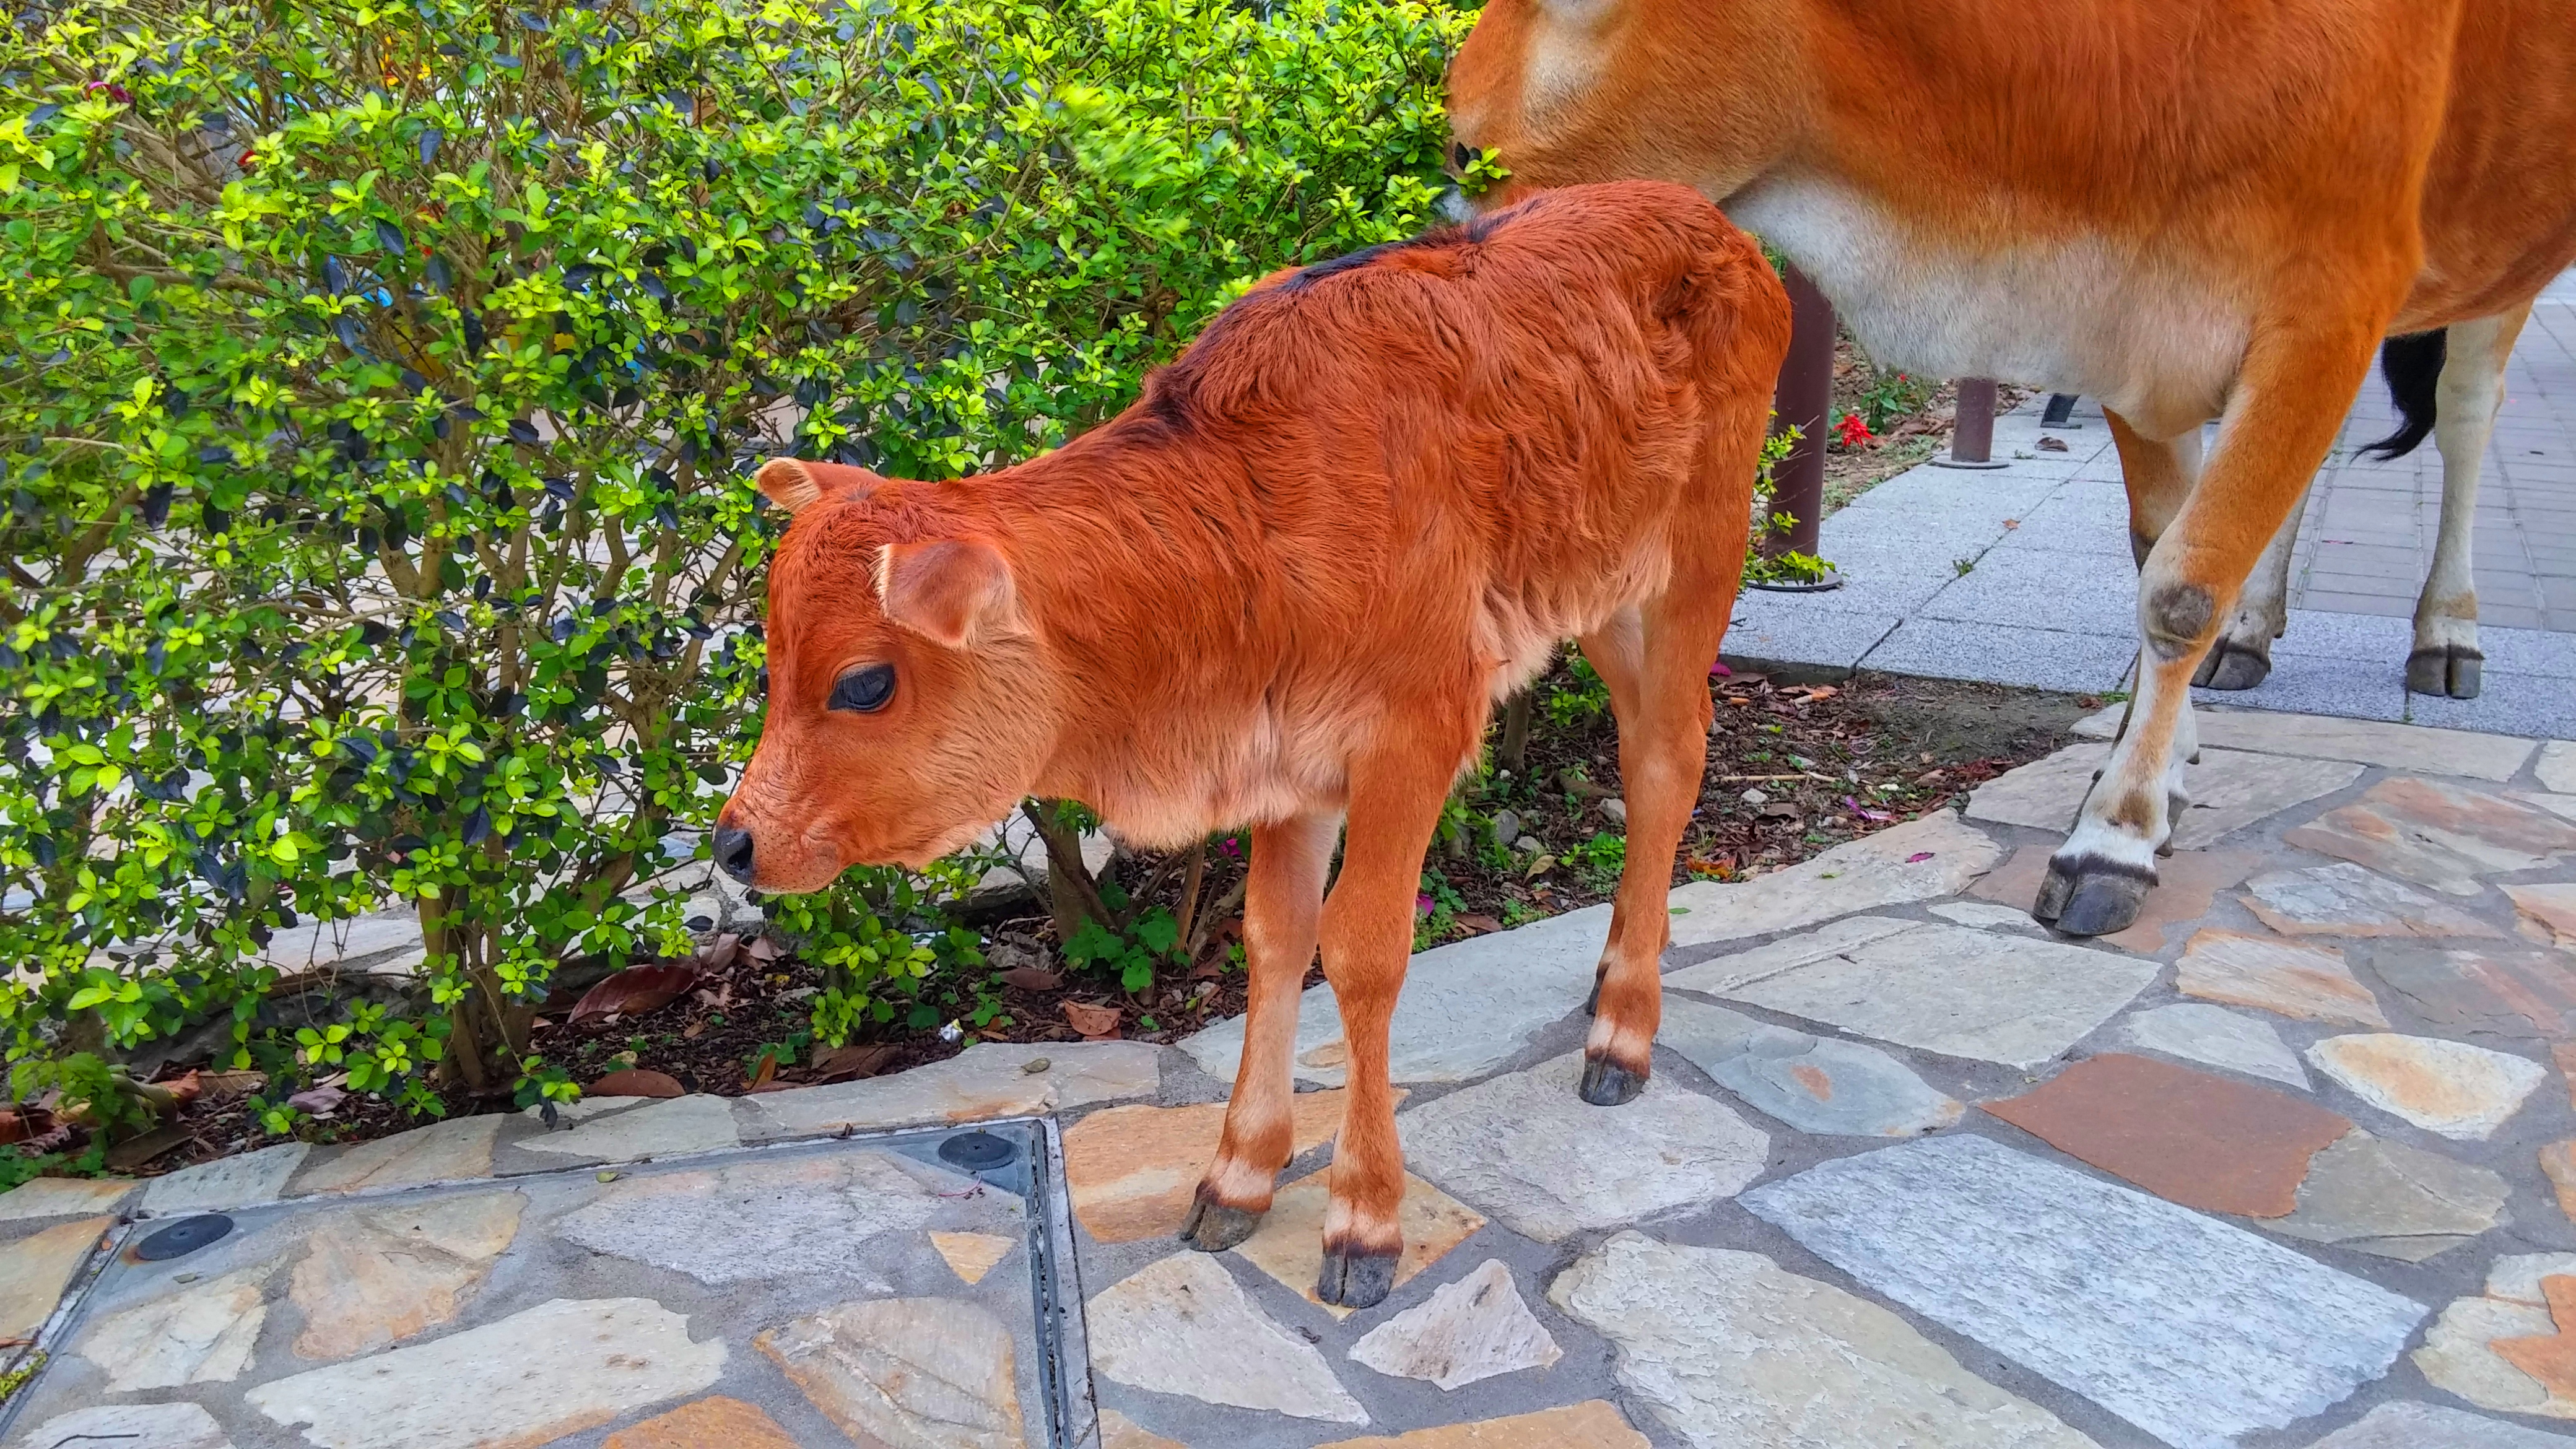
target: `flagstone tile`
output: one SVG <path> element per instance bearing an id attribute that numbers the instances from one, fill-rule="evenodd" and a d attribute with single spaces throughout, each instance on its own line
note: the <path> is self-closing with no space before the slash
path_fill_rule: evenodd
<path id="1" fill-rule="evenodd" d="M 2563 947 L 2576 945 L 2576 884 L 2507 884 L 2501 888 L 2518 910 L 2518 930 L 2525 937 L 2545 944 Z"/>
<path id="2" fill-rule="evenodd" d="M 2533 752 L 2532 740 L 2417 725 L 2303 714 L 2199 708 L 2195 711 L 2196 736 L 2201 747 L 2257 751 L 2354 761 L 2388 768 L 2472 777 L 2500 783 L 2512 779 Z"/>
<path id="3" fill-rule="evenodd" d="M 1102 1408 L 1099 1412 L 1100 1449 L 1189 1449 L 1183 1444 L 1152 1433 L 1113 1409 Z"/>
<path id="4" fill-rule="evenodd" d="M 691 1342 L 687 1317 L 641 1297 L 594 1300 L 554 1299 L 491 1324 L 258 1385 L 243 1396 L 247 1405 L 282 1427 L 296 1428 L 315 1449 L 481 1449 L 501 1445 L 536 1445 L 606 1423 L 650 1404 L 700 1393 L 721 1376 L 728 1353 L 721 1338 Z"/>
<path id="5" fill-rule="evenodd" d="M 60 1217 L 80 1217 L 117 1213 L 135 1193 L 139 1184 L 127 1179 L 51 1178 L 33 1178 L 0 1195 L 0 1222 L 28 1221 Z"/>
<path id="6" fill-rule="evenodd" d="M 504 1118 L 496 1114 L 449 1120 L 347 1148 L 310 1160 L 291 1186 L 297 1194 L 342 1193 L 490 1177 L 493 1151 Z"/>
<path id="7" fill-rule="evenodd" d="M 1817 1037 L 1765 1024 L 1744 1015 L 1677 995 L 1666 996 L 1659 1043 L 1683 1055 L 1752 1107 L 1801 1131 L 1820 1134 L 1903 1137 L 1950 1125 L 1959 1119 L 1963 1105 L 1930 1087 L 1892 1055 L 1862 1044 Z"/>
<path id="8" fill-rule="evenodd" d="M 311 1150 L 309 1143 L 289 1142 L 188 1167 L 147 1182 L 140 1205 L 147 1214 L 174 1216 L 189 1213 L 220 1212 L 275 1202 Z"/>
<path id="9" fill-rule="evenodd" d="M 153 1300 L 101 1316 L 79 1342 L 78 1354 L 106 1372 L 109 1391 L 120 1393 L 236 1379 L 249 1365 L 267 1310 L 264 1287 L 284 1261 L 275 1258 L 236 1269 Z"/>
<path id="10" fill-rule="evenodd" d="M 2287 1093 L 2147 1058 L 2114 1052 L 2075 1063 L 2035 1090 L 2014 1098 L 1981 1103 L 1983 1110 L 2094 1166 L 2174 1202 L 2208 1211 L 2272 1218 L 2290 1215 L 2312 1158 L 2353 1128 L 2349 1119 Z"/>
<path id="11" fill-rule="evenodd" d="M 2027 906 L 2014 906 L 1970 900 L 1937 903 L 1927 907 L 1930 913 L 1955 924 L 1986 929 L 2010 930 L 2032 935 L 2047 936 L 2049 929 L 2030 915 Z"/>
<path id="12" fill-rule="evenodd" d="M 2270 1023 L 2202 1003 L 2177 1003 L 2136 1012 L 2121 1023 L 2122 1033 L 2131 1045 L 2150 1051 L 2285 1083 L 2305 1090 L 2310 1081 L 2298 1058 Z"/>
<path id="13" fill-rule="evenodd" d="M 979 1304 L 958 1299 L 918 1298 L 848 1301 L 759 1334 L 754 1342 L 825 1416 L 860 1444 L 925 1449 L 1025 1449 L 1019 1397 L 1013 1334 L 997 1316 Z"/>
<path id="14" fill-rule="evenodd" d="M 2561 1212 L 2576 1221 L 2576 1138 L 2545 1145 L 2539 1149 L 2538 1158 L 2545 1177 L 2550 1183 Z"/>
<path id="15" fill-rule="evenodd" d="M 862 1251 L 877 1238 L 932 1226 L 943 1219 L 943 1192 L 962 1192 L 970 1181 L 883 1151 L 860 1150 L 838 1155 L 771 1160 L 756 1158 L 691 1170 L 625 1177 L 600 1189 L 591 1202 L 555 1223 L 557 1235 L 584 1248 L 681 1272 L 710 1285 L 793 1278 L 843 1282 L 868 1273 Z M 987 1187 L 987 1200 L 1015 1205 L 1009 1195 Z"/>
<path id="16" fill-rule="evenodd" d="M 640 1099 L 644 1105 L 575 1123 L 569 1130 L 518 1139 L 513 1145 L 522 1151 L 593 1161 L 623 1162 L 696 1153 L 738 1146 L 740 1139 L 730 1099 L 709 1094 L 695 1094 L 662 1100 Z"/>
<path id="17" fill-rule="evenodd" d="M 955 1274 L 969 1285 L 979 1284 L 1017 1245 L 1013 1239 L 991 1234 L 963 1232 L 931 1232 L 928 1236 L 934 1248 Z"/>
<path id="18" fill-rule="evenodd" d="M 2389 1024 L 2370 989 L 2354 978 L 2341 950 L 2212 928 L 2195 933 L 2178 964 L 2177 989 L 2185 995 L 2228 1004 L 2252 1007 L 2284 1016 L 2340 1024 L 2385 1027 Z"/>
<path id="19" fill-rule="evenodd" d="M 102 1216 L 58 1224 L 0 1246 L 0 1339 L 31 1339 L 50 1317 L 73 1280 L 116 1219 Z"/>
<path id="20" fill-rule="evenodd" d="M 1112 1107 L 1087 1116 L 1063 1132 L 1064 1169 L 1073 1211 L 1086 1232 L 1101 1242 L 1118 1243 L 1176 1234 L 1192 1204 L 1197 1184 L 1217 1153 L 1228 1104 L 1222 1102 L 1169 1108 L 1143 1105 Z M 1292 1157 L 1332 1139 L 1339 1131 L 1347 1093 L 1337 1089 L 1292 1095 Z"/>
<path id="21" fill-rule="evenodd" d="M 800 1449 L 793 1438 L 761 1409 L 752 1404 L 724 1396 L 712 1396 L 609 1435 L 600 1449 Z"/>
<path id="22" fill-rule="evenodd" d="M 1649 1441 L 1630 1427 L 1614 1405 L 1597 1400 L 1573 1406 L 1508 1417 L 1422 1429 L 1391 1437 L 1373 1437 L 1336 1441 L 1318 1449 L 1649 1449 Z"/>
<path id="23" fill-rule="evenodd" d="M 1636 1100 L 1616 1108 L 1591 1107 L 1576 1094 L 1583 1058 L 1577 1052 L 1467 1088 L 1397 1117 L 1406 1163 L 1431 1181 L 1523 1235 L 1554 1243 L 1578 1232 L 1621 1226 L 1683 1207 L 1700 1207 L 1735 1194 L 1760 1174 L 1767 1160 L 1769 1137 L 1718 1102 L 1655 1077 Z"/>
<path id="24" fill-rule="evenodd" d="M 2534 762 L 2537 779 L 2543 788 L 2555 793 L 2576 794 L 2576 742 L 2550 741 L 2542 745 L 2538 757 Z"/>
<path id="25" fill-rule="evenodd" d="M 2500 1257 L 2490 1269 L 2482 1294 L 2453 1299 L 2410 1357 L 2429 1383 L 2481 1409 L 2576 1421 L 2576 1385 L 2529 1352 L 2531 1341 L 2557 1338 L 2562 1328 L 2553 1313 L 2547 1283 L 2576 1284 L 2576 1254 L 2537 1254 Z M 2498 1343 L 2521 1343 L 2509 1354 L 2497 1351 Z M 2528 1368 L 2543 1370 L 2537 1378 Z"/>
<path id="26" fill-rule="evenodd" d="M 2239 1436 L 2312 1416 L 2383 1375 L 2426 1310 L 2413 1302 L 2230 1224 L 1970 1135 L 1952 1133 L 1834 1160 L 1745 1194 L 1745 1206 L 1872 1290 L 1989 1347 L 2180 1449 L 2227 1449 Z"/>
<path id="27" fill-rule="evenodd" d="M 1724 997 L 1835 1026 L 1847 1032 L 1937 1053 L 2030 1069 L 2057 1057 L 2109 1019 L 2156 978 L 2157 965 L 2104 951 L 1944 924 L 1862 916 L 1669 974 L 1667 986 Z"/>
<path id="28" fill-rule="evenodd" d="M 1497 1069 L 1523 1050 L 1535 1035 L 1579 1009 L 1589 995 L 1607 938 L 1611 908 L 1605 904 L 1436 948 L 1412 956 L 1391 1023 L 1390 1076 L 1397 1082 L 1472 1081 Z M 1303 1081 L 1341 1085 L 1346 1053 L 1337 1001 L 1328 984 L 1309 988 L 1301 998 L 1295 1049 L 1295 1075 Z M 1178 1043 L 1210 1075 L 1230 1081 L 1237 1075 L 1243 1046 L 1243 1018 L 1236 1016 Z"/>
<path id="29" fill-rule="evenodd" d="M 1955 895 L 1996 864 L 2004 852 L 1991 839 L 1944 809 L 1835 847 L 1811 859 L 1744 882 L 1697 881 L 1674 889 L 1671 945 L 1685 947 L 1798 929 L 1854 912 Z"/>
<path id="30" fill-rule="evenodd" d="M 2568 1449 L 2576 1440 L 2450 1408 L 2402 1400 L 2378 1406 L 2359 1421 L 2316 1442 L 2310 1449 Z"/>
<path id="31" fill-rule="evenodd" d="M 2361 774 L 2362 765 L 2336 760 L 2204 749 L 2197 764 L 2186 765 L 2184 787 L 2192 803 L 2172 825 L 2171 844 L 2179 851 L 2195 850 L 2298 804 L 2347 787 Z M 1967 818 L 2067 833 L 2072 829 L 2083 802 L 2112 748 L 2108 743 L 2078 743 L 1977 787 L 1966 810 Z"/>
<path id="32" fill-rule="evenodd" d="M 1316 1347 L 1263 1314 L 1215 1255 L 1184 1251 L 1159 1261 L 1096 1295 L 1087 1303 L 1086 1328 L 1095 1373 L 1137 1389 L 1315 1420 L 1352 1424 L 1368 1423 L 1366 1411 L 1342 1386 Z"/>
<path id="33" fill-rule="evenodd" d="M 2286 935 L 2457 937 L 2494 938 L 2503 935 L 2497 928 L 2417 890 L 2347 861 L 2324 866 L 2268 872 L 2249 881 L 2244 903 L 2267 927 Z"/>
<path id="34" fill-rule="evenodd" d="M 1119 1041 L 1095 1043 L 977 1043 L 956 1057 L 888 1075 L 733 1099 L 742 1142 L 751 1143 L 836 1133 L 1050 1115 L 1100 1103 L 1152 1096 L 1160 1086 L 1160 1048 L 1146 1042 Z"/>
<path id="35" fill-rule="evenodd" d="M 1794 1445 L 1810 1449 L 2091 1449 L 2092 1442 L 2041 1408 L 1982 1381 L 1893 1312 L 1830 1285 L 1783 1271 L 1768 1257 L 1746 1252 L 1673 1245 L 1623 1231 L 1577 1261 L 1554 1280 L 1550 1302 L 1615 1343 L 1618 1380 L 1674 1432 L 1697 1445 Z"/>
<path id="36" fill-rule="evenodd" d="M 2558 1040 L 2576 1037 L 2576 973 L 2564 953 L 2497 947 L 2447 950 L 2391 942 L 2360 948 L 2362 960 L 2385 985 L 2399 994 L 2429 1023 L 2468 1034 Z"/>
<path id="37" fill-rule="evenodd" d="M 526 1199 L 516 1191 L 441 1198 L 374 1210 L 337 1212 L 313 1227 L 291 1278 L 290 1298 L 305 1319 L 293 1351 L 307 1360 L 334 1360 L 373 1352 L 453 1320 L 477 1292 L 515 1236 Z"/>
<path id="38" fill-rule="evenodd" d="M 2261 1227 L 2288 1237 L 2339 1246 L 2407 1262 L 2420 1262 L 2463 1245 L 2506 1221 L 2510 1187 L 2500 1174 L 2356 1130 L 2315 1156 L 2297 1193 L 2297 1208 L 2289 1216 L 2263 1221 Z"/>
<path id="39" fill-rule="evenodd" d="M 2458 1140 L 2484 1140 L 2514 1114 L 2544 1079 L 2547 1071 L 2537 1062 L 2476 1046 L 2435 1038 L 2389 1034 L 2358 1034 L 2329 1038 L 2308 1048 L 2308 1062 L 2368 1104 L 2435 1133 Z"/>
<path id="40" fill-rule="evenodd" d="M 2480 874 L 2531 869 L 2576 848 L 2576 825 L 2520 801 L 2433 781 L 2404 777 L 2380 781 L 2358 799 L 2284 835 L 2285 843 L 2351 861 L 2455 896 L 2477 895 Z"/>
<path id="41" fill-rule="evenodd" d="M 1314 1293 L 1323 1267 L 1322 1239 L 1329 1201 L 1329 1167 L 1278 1188 L 1271 1207 L 1252 1236 L 1231 1251 L 1336 1319 L 1346 1319 L 1357 1310 L 1323 1303 Z M 1426 1181 L 1407 1173 L 1397 1215 L 1404 1243 L 1393 1285 L 1401 1288 L 1483 1227 L 1486 1219 Z"/>
<path id="42" fill-rule="evenodd" d="M 134 1446 L 138 1449 L 235 1449 L 233 1442 L 210 1413 L 195 1403 L 143 1403 L 83 1408 L 51 1418 L 17 1442 L 31 1449 L 53 1449 L 57 1446 Z"/>
<path id="43" fill-rule="evenodd" d="M 1527 1307 L 1506 1264 L 1490 1259 L 1464 1278 L 1437 1288 L 1428 1300 L 1385 1321 L 1355 1344 L 1347 1357 L 1384 1375 L 1430 1381 L 1445 1392 L 1508 1373 L 1545 1368 L 1561 1360 L 1562 1350 Z"/>

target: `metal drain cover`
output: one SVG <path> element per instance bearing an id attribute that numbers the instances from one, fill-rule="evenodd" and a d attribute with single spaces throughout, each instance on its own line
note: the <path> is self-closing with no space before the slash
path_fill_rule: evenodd
<path id="1" fill-rule="evenodd" d="M 937 1154 L 940 1159 L 960 1169 L 979 1172 L 996 1169 L 1012 1162 L 1016 1154 L 1014 1146 L 1004 1138 L 990 1133 L 978 1131 L 952 1136 L 941 1144 Z"/>
<path id="2" fill-rule="evenodd" d="M 234 1230 L 233 1218 L 220 1214 L 210 1214 L 181 1220 L 142 1239 L 132 1250 L 134 1257 L 142 1261 L 161 1261 L 184 1256 L 222 1239 Z"/>

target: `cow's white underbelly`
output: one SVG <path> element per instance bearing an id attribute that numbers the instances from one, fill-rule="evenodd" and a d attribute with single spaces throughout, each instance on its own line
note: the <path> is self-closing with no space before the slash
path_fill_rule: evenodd
<path id="1" fill-rule="evenodd" d="M 1758 181 L 1724 201 L 1730 217 L 1799 265 L 1835 303 L 1841 319 L 1877 363 L 1929 378 L 1984 377 L 2092 397 L 2154 432 L 2177 431 L 2217 414 L 2237 371 L 2250 332 L 2243 308 L 2170 262 L 2150 262 L 2091 237 L 2035 242 L 1981 254 L 1941 247 L 1883 213 L 1859 192 L 1830 180 L 1771 178 Z"/>

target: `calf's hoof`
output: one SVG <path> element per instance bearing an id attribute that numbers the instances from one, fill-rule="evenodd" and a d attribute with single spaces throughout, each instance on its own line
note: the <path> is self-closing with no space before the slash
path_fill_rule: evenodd
<path id="1" fill-rule="evenodd" d="M 2153 872 L 2092 856 L 2071 862 L 2052 859 L 2031 914 L 2066 935 L 2091 936 L 2113 934 L 2135 924 L 2146 894 L 2155 882 Z"/>
<path id="2" fill-rule="evenodd" d="M 1392 1290 L 1400 1252 L 1374 1253 L 1355 1248 L 1327 1245 L 1317 1287 L 1317 1298 L 1325 1304 L 1354 1310 L 1372 1307 L 1383 1301 Z"/>
<path id="3" fill-rule="evenodd" d="M 1216 1203 L 1203 1194 L 1196 1199 L 1179 1235 L 1183 1242 L 1203 1252 L 1223 1252 L 1240 1244 L 1253 1235 L 1264 1215 Z"/>
<path id="4" fill-rule="evenodd" d="M 2482 683 L 2482 653 L 2474 648 L 2454 645 L 2416 650 L 2410 655 L 2407 666 L 2406 687 L 2412 693 L 2463 699 L 2478 698 Z"/>
<path id="5" fill-rule="evenodd" d="M 2269 674 L 2268 648 L 2257 648 L 2222 636 L 2215 641 L 2194 675 L 2193 684 L 2197 686 L 2230 691 L 2250 689 L 2260 684 Z"/>
<path id="6" fill-rule="evenodd" d="M 1647 1075 L 1629 1069 L 1606 1057 L 1587 1058 L 1579 1089 L 1582 1100 L 1593 1106 L 1614 1107 L 1633 1101 L 1646 1087 Z"/>

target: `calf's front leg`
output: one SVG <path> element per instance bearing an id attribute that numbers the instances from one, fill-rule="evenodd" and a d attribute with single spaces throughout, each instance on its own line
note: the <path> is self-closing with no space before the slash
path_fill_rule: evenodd
<path id="1" fill-rule="evenodd" d="M 1339 822 L 1332 812 L 1314 812 L 1253 829 L 1246 891 L 1244 936 L 1249 980 L 1245 1042 L 1217 1156 L 1203 1176 L 1181 1238 L 1204 1252 L 1224 1251 L 1249 1238 L 1272 1203 L 1278 1172 L 1287 1164 L 1293 1148 L 1293 1056 L 1302 984 L 1316 953 L 1323 886 Z"/>

